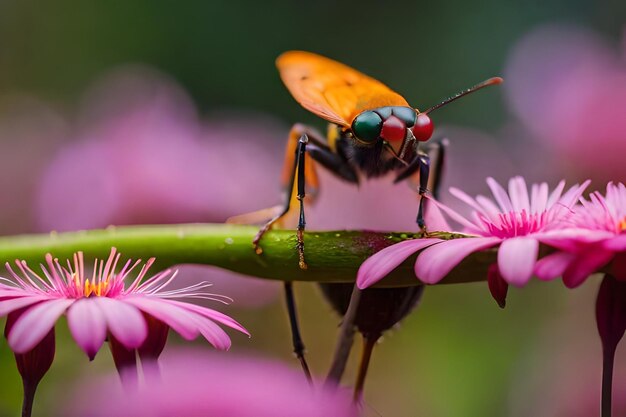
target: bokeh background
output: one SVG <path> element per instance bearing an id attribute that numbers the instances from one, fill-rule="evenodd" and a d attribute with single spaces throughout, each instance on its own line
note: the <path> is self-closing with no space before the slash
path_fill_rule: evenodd
<path id="1" fill-rule="evenodd" d="M 381 1 L 156 1 L 0 0 L 0 233 L 7 234 L 102 227 L 113 224 L 223 221 L 229 216 L 279 203 L 278 178 L 286 136 L 291 123 L 304 122 L 323 129 L 323 123 L 296 104 L 281 83 L 273 61 L 284 50 L 301 49 L 328 55 L 376 77 L 404 95 L 415 107 L 424 108 L 489 76 L 503 75 L 507 83 L 464 99 L 433 114 L 439 136 L 446 135 L 452 146 L 443 185 L 454 185 L 472 193 L 486 193 L 485 176 L 503 181 L 518 173 L 533 181 L 592 180 L 595 187 L 626 179 L 626 34 L 626 3 L 616 0 L 592 2 L 579 0 L 450 2 Z M 366 388 L 367 416 L 590 416 L 598 409 L 601 357 L 593 317 L 596 283 L 591 281 L 575 291 L 566 291 L 559 282 L 533 284 L 523 290 L 511 290 L 507 308 L 501 311 L 491 299 L 484 283 L 428 288 L 417 311 L 389 334 L 376 350 Z M 233 296 L 235 303 L 224 310 L 246 325 L 253 335 L 252 340 L 235 334 L 233 350 L 279 358 L 295 368 L 279 284 L 237 277 L 213 269 L 184 266 L 181 275 L 184 280 L 208 279 L 215 282 L 215 291 Z M 319 204 L 310 210 L 309 229 L 350 228 L 414 230 L 415 198 L 406 185 L 393 186 L 384 180 L 365 184 L 357 191 L 324 174 Z M 91 365 L 60 326 L 56 361 L 41 385 L 34 416 L 54 416 L 82 377 L 112 370 L 112 363 L 105 349 Z M 339 320 L 321 298 L 315 285 L 296 285 L 303 331 L 313 371 L 322 376 L 328 367 Z M 20 402 L 19 377 L 5 341 L 0 346 L 0 415 L 17 415 Z M 624 352 L 618 352 L 617 374 L 626 377 Z M 617 393 L 617 402 L 623 408 L 626 393 Z M 352 363 L 345 380 L 355 377 Z"/>

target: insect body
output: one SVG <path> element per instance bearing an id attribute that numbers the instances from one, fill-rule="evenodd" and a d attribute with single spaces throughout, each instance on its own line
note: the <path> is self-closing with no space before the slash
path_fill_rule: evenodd
<path id="1" fill-rule="evenodd" d="M 343 64 L 316 54 L 300 51 L 289 51 L 279 56 L 276 62 L 281 78 L 296 101 L 306 109 L 330 123 L 327 135 L 323 137 L 313 129 L 300 124 L 294 125 L 289 134 L 282 177 L 286 193 L 285 203 L 258 232 L 253 243 L 258 254 L 262 253 L 260 242 L 265 233 L 289 214 L 292 205 L 299 205 L 297 244 L 300 268 L 306 269 L 303 234 L 305 227 L 304 199 L 307 191 L 314 196 L 318 188 L 316 166 L 321 165 L 338 177 L 351 183 L 358 184 L 360 177 L 377 177 L 392 172 L 396 173 L 395 182 L 408 179 L 417 185 L 417 192 L 421 197 L 427 192 L 430 169 L 430 158 L 427 152 L 419 147 L 421 143 L 431 138 L 434 126 L 428 113 L 469 93 L 489 85 L 498 84 L 503 79 L 491 78 L 444 101 L 422 112 L 410 106 L 404 98 L 380 82 Z M 304 349 L 298 329 L 291 283 L 286 281 L 285 286 L 295 353 L 300 360 L 306 374 L 310 377 L 304 356 Z M 232 222 L 249 223 L 268 213 L 268 209 L 233 218 Z M 422 198 L 420 198 L 417 217 L 418 226 L 425 232 Z M 419 298 L 420 290 L 411 300 L 413 304 Z M 411 309 L 407 307 L 398 318 Z M 377 335 L 386 329 L 376 329 Z"/>
<path id="2" fill-rule="evenodd" d="M 283 53 L 276 61 L 283 81 L 293 96 L 303 107 L 331 123 L 335 127 L 330 129 L 327 144 L 331 152 L 343 157 L 343 163 L 359 171 L 367 177 L 376 177 L 407 166 L 417 155 L 417 140 L 428 140 L 434 128 L 428 114 L 421 114 L 415 109 L 411 108 L 404 98 L 376 80 L 333 60 L 312 53 L 297 51 Z"/>
<path id="3" fill-rule="evenodd" d="M 428 113 L 469 93 L 489 85 L 498 84 L 503 80 L 497 77 L 489 79 L 446 100 L 422 112 L 410 106 L 404 98 L 380 82 L 343 64 L 313 53 L 300 51 L 288 51 L 279 56 L 276 62 L 281 78 L 292 95 L 302 106 L 330 123 L 327 138 L 310 128 L 296 123 L 290 132 L 283 172 L 283 181 L 287 194 L 285 206 L 260 230 L 253 242 L 258 253 L 262 252 L 259 245 L 263 234 L 288 213 L 292 203 L 299 202 L 300 212 L 297 237 L 300 268 L 305 268 L 303 232 L 305 227 L 304 202 L 306 188 L 317 190 L 316 165 L 321 165 L 345 181 L 358 184 L 359 174 L 368 177 L 375 177 L 396 171 L 395 183 L 412 176 L 419 185 L 417 191 L 421 197 L 427 190 L 430 161 L 428 155 L 420 149 L 419 144 L 431 138 L 434 126 Z M 417 219 L 418 226 L 424 231 L 423 204 L 420 198 Z"/>

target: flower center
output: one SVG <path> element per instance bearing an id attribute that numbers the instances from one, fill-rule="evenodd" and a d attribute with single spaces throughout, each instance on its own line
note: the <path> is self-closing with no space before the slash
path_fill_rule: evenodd
<path id="1" fill-rule="evenodd" d="M 624 216 L 624 217 L 618 224 L 618 231 L 619 233 L 626 232 L 626 216 Z"/>
<path id="2" fill-rule="evenodd" d="M 72 274 L 74 284 L 79 294 L 86 298 L 96 296 L 105 296 L 108 294 L 110 287 L 110 277 L 104 280 L 96 280 L 96 278 L 92 278 L 92 280 L 86 279 L 83 285 L 77 273 Z"/>
<path id="3" fill-rule="evenodd" d="M 524 210 L 520 212 L 512 211 L 508 213 L 499 213 L 496 221 L 492 221 L 481 215 L 480 218 L 491 236 L 503 238 L 507 238 L 527 235 L 537 231 L 544 227 L 546 218 L 546 212 L 530 214 Z"/>

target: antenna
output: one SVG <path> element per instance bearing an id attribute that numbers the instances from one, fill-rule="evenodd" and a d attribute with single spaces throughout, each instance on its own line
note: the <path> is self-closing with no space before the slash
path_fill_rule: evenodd
<path id="1" fill-rule="evenodd" d="M 455 95 L 448 98 L 442 102 L 436 105 L 429 108 L 420 114 L 427 114 L 462 97 L 466 95 L 474 92 L 488 86 L 500 84 L 504 81 L 501 77 L 494 77 L 486 80 L 467 89 L 460 92 Z"/>

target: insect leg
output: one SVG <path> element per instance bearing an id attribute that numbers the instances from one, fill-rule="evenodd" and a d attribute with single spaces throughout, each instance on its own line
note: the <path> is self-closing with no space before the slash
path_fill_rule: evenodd
<path id="1" fill-rule="evenodd" d="M 362 398 L 364 385 L 372 353 L 375 346 L 381 335 L 367 335 L 363 334 L 363 345 L 361 358 L 357 377 L 353 394 L 353 401 L 356 403 L 360 402 Z"/>
<path id="2" fill-rule="evenodd" d="M 297 199 L 299 202 L 299 219 L 297 229 L 297 246 L 299 258 L 299 265 L 301 269 L 307 269 L 307 266 L 304 255 L 304 232 L 306 225 L 304 206 L 304 201 L 306 194 L 306 182 L 305 182 L 307 146 L 309 140 L 307 135 L 303 134 L 299 140 L 296 153 L 297 181 Z M 352 167 L 343 159 L 337 154 L 333 153 L 330 149 L 326 149 L 312 144 L 309 150 L 310 156 L 326 167 L 333 173 L 343 179 L 354 183 L 358 183 L 358 176 Z"/>
<path id="3" fill-rule="evenodd" d="M 334 284 L 321 284 L 322 293 L 331 304 L 334 310 L 343 316 L 340 337 L 336 345 L 332 364 L 326 382 L 327 386 L 337 386 L 345 368 L 352 344 L 354 331 L 358 329 L 363 337 L 363 349 L 353 398 L 356 401 L 360 400 L 374 344 L 380 338 L 383 333 L 393 327 L 411 312 L 416 306 L 421 298 L 424 287 L 420 286 L 389 288 L 368 288 L 361 291 L 356 285 L 350 284 L 338 283 Z"/>
<path id="4" fill-rule="evenodd" d="M 291 203 L 291 199 L 293 191 L 293 187 L 295 179 L 293 173 L 289 182 L 289 186 L 286 189 L 286 195 L 285 202 L 280 212 L 264 224 L 259 230 L 255 236 L 252 242 L 255 252 L 259 255 L 263 253 L 263 251 L 259 243 L 262 238 L 267 231 L 278 221 L 282 218 L 289 212 Z M 293 162 L 292 172 L 296 172 L 298 161 L 296 157 Z"/>
<path id="5" fill-rule="evenodd" d="M 297 230 L 297 244 L 300 268 L 306 269 L 307 267 L 304 256 L 304 242 L 303 235 L 306 225 L 304 206 L 306 191 L 305 173 L 307 172 L 306 155 L 310 155 L 315 160 L 327 168 L 336 175 L 345 180 L 358 183 L 358 177 L 352 167 L 342 158 L 327 148 L 314 143 L 307 146 L 309 137 L 305 134 L 299 138 L 296 154 L 295 163 L 297 190 L 297 199 L 299 203 L 299 220 Z M 305 347 L 300 334 L 292 286 L 291 282 L 285 282 L 284 287 L 290 322 L 294 351 L 308 380 L 311 381 L 311 374 L 304 356 Z M 293 180 L 290 188 L 293 189 Z"/>
<path id="6" fill-rule="evenodd" d="M 300 139 L 303 135 L 307 136 L 311 142 L 321 149 L 327 148 L 320 136 L 313 130 L 297 123 L 290 131 L 285 154 L 285 160 L 283 166 L 281 177 L 281 183 L 285 191 L 285 199 L 282 207 L 276 207 L 279 211 L 272 216 L 261 228 L 256 235 L 252 242 L 256 253 L 260 255 L 263 251 L 260 245 L 260 242 L 264 234 L 276 224 L 283 221 L 290 211 L 294 192 L 294 188 L 298 166 L 298 150 Z M 311 160 L 311 156 L 305 153 L 303 158 L 309 162 L 303 170 L 305 174 L 301 176 L 305 182 L 305 186 L 309 189 L 309 195 L 308 200 L 314 198 L 317 192 L 318 185 L 317 174 L 315 170 L 315 164 Z M 256 219 L 260 214 L 267 213 L 267 209 L 262 211 L 242 215 L 231 218 L 228 222 L 245 223 L 249 219 Z"/>
<path id="7" fill-rule="evenodd" d="M 415 179 L 415 175 L 419 176 L 417 183 L 420 199 L 417 218 L 417 224 L 425 233 L 424 208 L 425 201 L 424 194 L 430 190 L 434 197 L 438 198 L 445 156 L 445 150 L 448 142 L 445 138 L 428 145 L 425 152 L 420 151 L 404 170 L 398 175 L 394 181 L 396 183 L 407 178 Z"/>
<path id="8" fill-rule="evenodd" d="M 283 182 L 286 192 L 286 200 L 282 210 L 262 227 L 254 238 L 253 243 L 257 254 L 261 254 L 262 250 L 259 243 L 264 234 L 277 222 L 289 213 L 294 192 L 302 207 L 306 189 L 310 191 L 306 193 L 307 201 L 316 196 L 318 189 L 317 177 L 314 168 L 316 162 L 321 165 L 337 177 L 345 181 L 355 184 L 359 184 L 359 179 L 355 170 L 341 154 L 333 152 L 330 148 L 306 135 L 310 140 L 302 146 L 302 157 L 298 153 L 301 145 L 298 143 L 293 150 L 294 159 L 290 161 L 289 154 L 289 147 L 286 162 L 292 162 L 284 165 Z M 299 220 L 299 230 L 304 220 L 302 208 Z M 302 195 L 302 200 L 298 196 Z"/>
<path id="9" fill-rule="evenodd" d="M 307 146 L 307 154 L 309 155 L 317 162 L 337 177 L 345 181 L 355 184 L 359 184 L 359 178 L 354 168 L 348 162 L 346 158 L 342 155 L 320 147 L 312 143 Z"/>
<path id="10" fill-rule="evenodd" d="M 426 153 L 430 156 L 431 163 L 430 184 L 428 184 L 428 188 L 435 199 L 439 197 L 442 180 L 442 176 L 445 160 L 447 147 L 449 143 L 446 137 L 430 143 L 426 149 Z"/>
<path id="11" fill-rule="evenodd" d="M 394 180 L 394 184 L 395 184 L 410 177 L 414 174 L 419 170 L 421 164 L 420 155 L 418 154 L 409 164 Z"/>
<path id="12" fill-rule="evenodd" d="M 304 258 L 304 242 L 303 235 L 306 225 L 304 209 L 305 187 L 305 158 L 306 146 L 308 142 L 308 138 L 306 135 L 302 135 L 299 140 L 298 144 L 296 160 L 297 160 L 297 198 L 299 202 L 299 219 L 297 229 L 297 246 L 299 258 L 299 267 L 302 269 L 307 269 L 307 265 Z"/>
<path id="13" fill-rule="evenodd" d="M 419 184 L 418 191 L 420 198 L 417 219 L 417 223 L 424 234 L 426 231 L 426 225 L 424 219 L 424 210 L 426 202 L 424 195 L 429 189 L 435 198 L 438 198 L 439 194 L 446 151 L 446 147 L 449 142 L 444 138 L 429 145 L 424 154 L 419 154 L 418 158 L 420 162 L 419 167 Z"/>
<path id="14" fill-rule="evenodd" d="M 298 321 L 292 282 L 286 281 L 284 284 L 285 297 L 287 306 L 292 337 L 292 341 L 294 353 L 300 362 L 302 368 L 308 381 L 311 382 L 312 380 L 311 374 L 304 355 L 305 351 L 305 347 L 300 333 Z"/>
<path id="15" fill-rule="evenodd" d="M 305 187 L 306 183 L 305 178 L 306 167 L 305 162 L 306 145 L 308 141 L 307 135 L 303 134 L 298 141 L 291 171 L 289 174 L 289 180 L 287 188 L 286 202 L 282 212 L 271 220 L 258 232 L 254 242 L 256 246 L 263 235 L 274 223 L 289 212 L 294 185 L 297 181 L 297 198 L 300 204 L 300 211 L 297 235 L 298 241 L 298 250 L 300 263 L 300 267 L 305 270 L 303 233 L 305 225 L 304 209 Z M 305 347 L 300 333 L 297 312 L 293 290 L 293 286 L 291 282 L 285 282 L 284 285 L 285 296 L 292 336 L 292 340 L 293 350 L 300 363 L 304 373 L 308 381 L 312 380 L 310 371 L 304 355 Z"/>
<path id="16" fill-rule="evenodd" d="M 308 143 L 324 149 L 329 149 L 325 143 L 323 137 L 315 130 L 305 125 L 299 124 L 295 124 L 290 131 L 285 152 L 285 159 L 281 175 L 281 185 L 285 188 L 294 186 L 293 180 L 296 173 L 294 165 L 297 161 L 297 155 L 300 138 L 305 134 L 308 138 Z M 312 163 L 308 148 L 304 158 L 307 160 L 305 171 L 306 185 L 309 196 L 309 200 L 316 195 L 318 187 L 318 180 L 314 162 Z"/>
<path id="17" fill-rule="evenodd" d="M 311 194 L 315 195 L 318 186 L 315 168 L 316 162 L 320 164 L 337 176 L 345 180 L 358 183 L 358 178 L 354 170 L 347 162 L 346 158 L 332 151 L 330 147 L 325 143 L 323 137 L 312 129 L 300 124 L 297 124 L 291 129 L 287 146 L 281 179 L 282 184 L 285 190 L 285 203 L 273 216 L 258 232 L 253 243 L 258 254 L 262 253 L 259 243 L 265 232 L 278 222 L 283 223 L 282 219 L 290 213 L 291 205 L 295 202 L 294 193 L 303 198 L 296 198 L 300 200 L 302 217 L 304 216 L 303 202 L 304 198 L 304 191 L 307 191 L 307 200 L 311 200 Z M 304 355 L 305 349 L 300 332 L 292 282 L 284 282 L 285 296 L 291 329 L 294 353 L 300 362 L 306 377 L 310 380 L 310 372 Z M 262 210 L 252 215 L 248 214 L 231 219 L 237 222 L 261 218 L 270 210 Z M 300 144 L 300 139 L 304 134 L 309 140 L 305 147 Z M 305 222 L 303 217 L 301 224 Z"/>
<path id="18" fill-rule="evenodd" d="M 428 189 L 428 181 L 430 173 L 430 157 L 425 154 L 423 155 L 418 155 L 419 165 L 419 186 L 418 191 L 420 198 L 417 217 L 416 221 L 418 225 L 422 232 L 426 232 L 426 227 L 424 219 L 423 211 L 424 207 L 424 196 Z"/>

